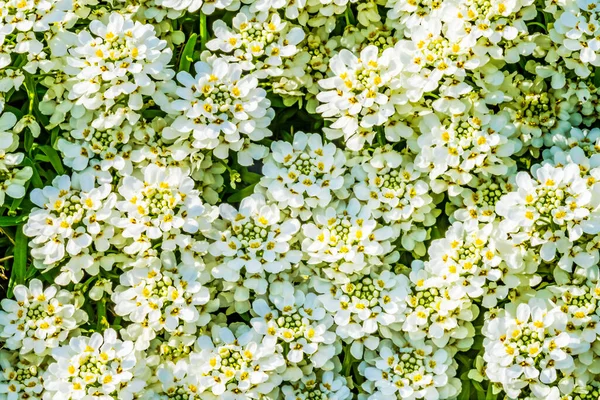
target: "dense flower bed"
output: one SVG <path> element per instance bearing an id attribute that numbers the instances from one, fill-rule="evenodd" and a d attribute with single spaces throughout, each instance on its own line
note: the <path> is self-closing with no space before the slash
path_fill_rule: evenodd
<path id="1" fill-rule="evenodd" d="M 210 400 L 281 399 L 288 400 L 499 399 L 600 400 L 600 71 L 600 2 L 589 0 L 0 0 L 0 400 Z"/>

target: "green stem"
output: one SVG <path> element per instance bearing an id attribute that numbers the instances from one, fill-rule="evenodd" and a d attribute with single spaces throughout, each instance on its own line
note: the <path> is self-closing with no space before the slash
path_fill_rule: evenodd
<path id="1" fill-rule="evenodd" d="M 206 14 L 200 12 L 200 43 L 201 51 L 207 50 L 206 49 L 206 44 L 208 40 L 208 34 L 207 23 Z"/>
<path id="2" fill-rule="evenodd" d="M 25 74 L 25 86 L 29 99 L 29 111 L 28 113 L 32 115 L 33 113 L 35 103 L 36 99 L 36 92 L 35 94 L 36 83 L 34 80 L 33 76 L 29 74 Z"/>
<path id="3" fill-rule="evenodd" d="M 345 350 L 344 351 L 344 357 L 343 361 L 342 370 L 344 376 L 350 376 L 350 374 L 354 358 L 351 353 L 350 350 L 351 346 L 346 346 Z"/>
<path id="4" fill-rule="evenodd" d="M 383 127 L 379 126 L 376 127 L 377 137 L 378 143 L 380 147 L 383 147 L 386 143 L 384 131 Z"/>
<path id="5" fill-rule="evenodd" d="M 106 329 L 110 326 L 106 317 L 106 300 L 107 299 L 103 298 L 97 303 L 97 318 L 98 316 L 97 325 L 97 331 L 100 332 L 104 331 Z"/>

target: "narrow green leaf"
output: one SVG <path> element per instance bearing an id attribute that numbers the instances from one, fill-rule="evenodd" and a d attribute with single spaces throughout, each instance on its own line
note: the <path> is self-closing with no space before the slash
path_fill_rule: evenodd
<path id="1" fill-rule="evenodd" d="M 162 117 L 166 114 L 161 110 L 146 109 L 142 111 L 142 115 L 144 118 L 151 119 L 158 117 Z"/>
<path id="2" fill-rule="evenodd" d="M 102 298 L 99 302 L 95 303 L 97 304 L 97 322 L 96 329 L 98 332 L 102 332 L 106 329 L 110 327 L 110 325 L 108 322 L 106 315 L 106 298 Z"/>
<path id="3" fill-rule="evenodd" d="M 473 350 L 481 350 L 483 347 L 483 338 L 479 336 L 478 336 L 474 338 L 474 343 L 471 348 Z"/>
<path id="4" fill-rule="evenodd" d="M 461 392 L 457 399 L 460 400 L 468 400 L 470 399 L 471 389 L 470 382 L 468 381 L 463 380 L 462 383 L 463 387 Z"/>
<path id="5" fill-rule="evenodd" d="M 346 25 L 347 26 L 351 26 L 356 25 L 356 20 L 354 16 L 350 7 L 346 7 L 345 15 Z"/>
<path id="6" fill-rule="evenodd" d="M 58 140 L 58 136 L 60 128 L 58 127 L 54 127 L 51 132 L 51 137 L 50 144 L 53 148 L 55 146 Z"/>
<path id="7" fill-rule="evenodd" d="M 34 188 L 40 188 L 44 187 L 44 184 L 34 163 L 30 158 L 25 158 L 23 162 L 23 165 L 31 167 L 33 172 L 32 176 L 30 180 L 30 181 Z"/>
<path id="8" fill-rule="evenodd" d="M 27 269 L 27 273 L 25 279 L 25 281 L 28 281 L 35 276 L 38 270 L 34 267 L 32 267 Z M 53 279 L 50 283 L 54 283 Z"/>
<path id="9" fill-rule="evenodd" d="M 16 119 L 20 119 L 23 115 L 22 111 L 18 109 L 15 107 L 9 105 L 5 105 L 4 107 L 6 111 L 9 111 L 14 114 L 18 118 Z"/>
<path id="10" fill-rule="evenodd" d="M 471 382 L 473 386 L 478 394 L 479 395 L 481 395 L 482 396 L 477 398 L 479 398 L 483 397 L 486 393 L 486 392 L 479 382 L 475 381 L 476 380 L 471 380 Z"/>
<path id="11" fill-rule="evenodd" d="M 496 400 L 497 398 L 497 394 L 494 394 L 493 391 L 493 385 L 492 383 L 488 383 L 488 386 L 486 395 L 485 400 Z"/>
<path id="12" fill-rule="evenodd" d="M 24 136 L 23 142 L 24 148 L 27 153 L 27 154 L 31 155 L 32 149 L 33 151 L 34 140 L 33 136 L 29 130 L 25 130 L 23 134 Z"/>
<path id="13" fill-rule="evenodd" d="M 184 71 L 189 72 L 193 59 L 193 55 L 196 43 L 197 43 L 198 35 L 194 32 L 189 38 L 181 53 L 179 65 L 179 71 Z"/>
<path id="14" fill-rule="evenodd" d="M 49 160 L 56 172 L 60 175 L 64 174 L 64 168 L 60 157 L 55 149 L 48 145 L 43 145 L 45 146 L 40 146 L 40 150 L 47 156 Z"/>
<path id="15" fill-rule="evenodd" d="M 14 287 L 20 284 L 24 284 L 27 274 L 27 261 L 28 239 L 23 232 L 23 227 L 22 225 L 17 228 L 15 237 L 14 256 L 10 280 L 8 286 L 8 297 L 12 297 Z"/>
<path id="16" fill-rule="evenodd" d="M 201 51 L 207 50 L 206 49 L 206 44 L 208 40 L 207 16 L 201 10 L 200 13 L 200 39 Z"/>
<path id="17" fill-rule="evenodd" d="M 22 222 L 26 219 L 26 216 L 22 215 L 18 216 L 0 216 L 0 227 L 15 226 L 19 225 Z"/>
<path id="18" fill-rule="evenodd" d="M 238 191 L 232 195 L 227 199 L 227 202 L 234 203 L 238 202 L 254 193 L 254 187 L 257 185 L 255 184 L 252 185 L 247 187 L 239 191 Z"/>
<path id="19" fill-rule="evenodd" d="M 262 175 L 252 172 L 248 171 L 244 168 L 241 172 L 241 174 L 242 182 L 248 184 L 255 184 L 260 180 L 261 176 Z"/>

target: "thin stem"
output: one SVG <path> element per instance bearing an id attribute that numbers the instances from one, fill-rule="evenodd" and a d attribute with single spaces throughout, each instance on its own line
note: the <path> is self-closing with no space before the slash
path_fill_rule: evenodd
<path id="1" fill-rule="evenodd" d="M 97 303 L 97 318 L 98 316 L 97 325 L 97 331 L 101 332 L 105 329 L 109 327 L 108 321 L 106 317 L 106 300 L 107 299 L 103 298 Z"/>
<path id="2" fill-rule="evenodd" d="M 14 238 L 9 235 L 8 232 L 7 232 L 1 228 L 0 229 L 0 234 L 4 234 L 13 245 L 15 244 Z"/>
<path id="3" fill-rule="evenodd" d="M 386 142 L 385 137 L 384 131 L 382 127 L 381 126 L 377 126 L 376 129 L 377 135 L 376 133 L 378 143 L 381 147 L 385 145 Z"/>

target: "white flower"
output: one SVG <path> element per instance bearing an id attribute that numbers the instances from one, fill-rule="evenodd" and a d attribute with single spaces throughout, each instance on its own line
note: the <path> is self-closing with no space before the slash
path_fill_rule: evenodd
<path id="1" fill-rule="evenodd" d="M 194 189 L 194 182 L 181 168 L 175 167 L 162 168 L 153 163 L 143 169 L 143 176 L 125 176 L 117 190 L 124 199 L 116 203 L 116 208 L 120 211 L 120 215 L 111 219 L 115 226 L 123 229 L 121 235 L 132 241 L 124 250 L 128 254 L 140 253 L 151 247 L 151 241 L 160 238 L 178 228 L 186 233 L 193 234 L 209 230 L 213 216 L 212 207 L 203 204 L 199 196 L 199 192 Z"/>
<path id="2" fill-rule="evenodd" d="M 560 309 L 546 299 L 542 295 L 525 303 L 517 304 L 509 303 L 499 317 L 486 321 L 481 333 L 485 334 L 484 343 L 484 359 L 486 363 L 486 375 L 493 382 L 500 383 L 510 398 L 517 398 L 523 389 L 528 388 L 536 398 L 543 398 L 560 388 L 558 373 L 569 374 L 575 367 L 572 354 L 573 350 L 570 346 L 578 344 L 576 339 L 562 329 L 557 314 Z M 579 350 L 584 353 L 589 347 Z"/>
<path id="3" fill-rule="evenodd" d="M 175 332 L 181 325 L 202 326 L 207 325 L 211 317 L 202 312 L 204 307 L 212 308 L 210 291 L 195 265 L 178 264 L 175 255 L 171 252 L 163 252 L 160 257 L 161 270 L 153 267 L 147 268 L 135 268 L 124 273 L 121 277 L 121 284 L 115 290 L 112 299 L 115 304 L 115 313 L 128 319 L 135 325 L 142 327 L 149 327 L 154 331 L 150 337 L 136 338 L 136 349 L 142 350 L 148 348 L 148 340 L 154 339 L 154 334 L 160 334 L 164 329 L 168 332 Z M 193 334 L 194 330 L 186 329 L 186 331 Z"/>
<path id="4" fill-rule="evenodd" d="M 525 79 L 522 75 L 517 75 L 510 79 L 505 79 L 500 89 L 511 98 L 511 102 L 502 104 L 502 110 L 508 112 L 513 123 L 513 127 L 523 144 L 524 150 L 531 148 L 535 149 L 542 147 L 544 140 L 543 135 L 557 129 L 561 130 L 563 125 L 570 128 L 571 124 L 569 120 L 570 115 L 566 118 L 561 118 L 560 107 L 569 107 L 567 110 L 569 115 L 575 111 L 570 106 L 571 101 L 564 102 L 561 97 L 569 97 L 559 91 L 549 90 L 546 81 L 539 77 L 534 80 Z"/>
<path id="5" fill-rule="evenodd" d="M 453 38 L 442 34 L 439 23 L 433 23 L 426 26 L 419 26 L 412 31 L 410 40 L 400 40 L 395 46 L 399 61 L 403 66 L 402 75 L 399 84 L 404 90 L 404 96 L 411 101 L 419 101 L 425 93 L 435 91 L 444 77 L 452 77 L 456 80 L 463 81 L 468 71 L 472 71 L 483 66 L 489 61 L 485 51 L 473 51 L 476 43 L 473 37 Z"/>
<path id="6" fill-rule="evenodd" d="M 239 326 L 233 331 L 227 328 L 214 325 L 211 331 L 212 335 L 199 337 L 197 343 L 201 351 L 190 356 L 190 361 L 199 372 L 202 397 L 212 400 L 217 398 L 234 399 L 238 398 L 255 399 L 266 397 L 277 388 L 282 379 L 277 370 L 285 365 L 285 361 L 273 345 L 263 342 L 263 336 L 258 334 L 244 325 Z"/>
<path id="7" fill-rule="evenodd" d="M 585 66 L 585 74 L 576 69 L 576 73 L 584 78 L 588 76 L 591 70 L 600 65 L 600 42 L 597 38 L 600 27 L 598 20 L 599 12 L 597 5 L 593 1 L 588 0 L 568 1 L 563 4 L 554 5 L 550 2 L 546 2 L 545 12 L 549 12 L 553 17 L 555 21 L 549 32 L 550 39 L 558 46 L 557 53 L 566 61 L 566 66 L 572 70 L 574 63 L 567 62 L 572 60 L 580 62 Z"/>
<path id="8" fill-rule="evenodd" d="M 283 400 L 300 400 L 321 399 L 325 398 L 329 400 L 347 400 L 353 397 L 347 385 L 347 381 L 346 377 L 332 371 L 326 371 L 317 376 L 314 372 L 308 375 L 304 375 L 298 382 L 290 382 L 282 387 Z"/>
<path id="9" fill-rule="evenodd" d="M 372 45 L 362 50 L 359 57 L 344 49 L 330 60 L 330 68 L 334 76 L 319 81 L 319 85 L 326 90 L 316 95 L 321 104 L 316 110 L 325 118 L 333 121 L 331 129 L 340 129 L 345 139 L 349 149 L 357 151 L 363 147 L 365 141 L 355 132 L 361 127 L 374 131 L 375 127 L 384 125 L 394 112 L 394 106 L 391 90 L 395 84 L 395 80 L 401 69 L 401 65 L 398 61 L 396 51 L 392 48 L 385 49 L 380 57 L 377 47 Z"/>
<path id="10" fill-rule="evenodd" d="M 588 269 L 598 262 L 598 251 L 587 253 L 581 247 L 600 232 L 600 184 L 596 182 L 589 186 L 586 175 L 582 176 L 578 165 L 570 163 L 557 168 L 549 164 L 532 167 L 533 176 L 525 172 L 517 173 L 515 189 L 501 198 L 496 206 L 496 213 L 505 218 L 501 226 L 509 233 L 514 244 L 526 243 L 532 247 L 537 248 L 542 259 L 548 263 L 558 257 L 558 267 L 570 272 L 574 264 Z M 571 259 L 572 250 L 579 250 Z"/>
<path id="11" fill-rule="evenodd" d="M 102 170 L 106 171 L 112 168 L 118 171 L 122 175 L 129 175 L 133 172 L 132 155 L 133 147 L 129 144 L 133 129 L 139 129 L 141 124 L 133 126 L 126 123 L 124 126 L 106 130 L 97 130 L 92 127 L 87 126 L 82 129 L 75 129 L 71 130 L 69 139 L 60 138 L 57 143 L 57 148 L 64 154 L 64 164 L 78 171 L 84 170 L 88 166 L 90 159 L 98 157 L 101 160 L 99 165 Z M 133 140 L 130 142 L 137 142 Z"/>
<path id="12" fill-rule="evenodd" d="M 284 217 L 276 205 L 267 203 L 262 195 L 255 194 L 243 199 L 238 210 L 227 204 L 221 204 L 220 209 L 222 220 L 217 221 L 211 236 L 216 241 L 210 245 L 209 251 L 212 255 L 219 258 L 218 264 L 213 268 L 211 273 L 216 278 L 235 283 L 243 274 L 248 277 L 257 274 L 271 273 L 276 274 L 289 269 L 300 261 L 302 255 L 300 251 L 292 249 L 291 242 L 300 227 L 298 220 Z"/>
<path id="13" fill-rule="evenodd" d="M 215 12 L 216 9 L 225 9 L 233 12 L 239 8 L 239 0 L 222 0 L 214 1 L 192 0 L 155 0 L 158 6 L 166 8 L 170 8 L 181 11 L 194 12 L 200 10 L 203 14 L 210 15 Z"/>
<path id="14" fill-rule="evenodd" d="M 0 372 L 0 398 L 4 400 L 41 400 L 44 392 L 42 373 L 38 364 L 42 359 L 31 362 L 26 359 L 19 356 L 18 353 L 10 353 L 3 350 L 0 354 L 0 365 L 2 372 Z"/>
<path id="15" fill-rule="evenodd" d="M 509 121 L 509 115 L 505 113 L 496 115 L 482 114 L 476 112 L 467 117 L 453 118 L 440 120 L 436 114 L 429 114 L 422 119 L 419 125 L 422 134 L 416 142 L 418 154 L 415 160 L 415 165 L 424 172 L 428 172 L 432 182 L 432 190 L 437 193 L 447 189 L 452 197 L 461 193 L 463 185 L 468 185 L 476 174 L 481 174 L 486 178 L 495 175 L 506 175 L 514 168 L 515 162 L 509 157 L 521 150 L 521 143 L 517 140 L 512 138 L 514 127 Z"/>
<path id="16" fill-rule="evenodd" d="M 445 399 L 454 398 L 460 391 L 460 382 L 454 377 L 456 370 L 452 356 L 451 350 L 437 348 L 432 344 L 424 342 L 415 342 L 399 339 L 401 344 L 397 347 L 388 341 L 382 342 L 375 357 L 371 360 L 360 362 L 359 371 L 366 379 L 361 387 L 369 393 L 368 400 L 381 400 L 393 398 L 404 399 Z"/>
<path id="17" fill-rule="evenodd" d="M 193 149 L 210 149 L 217 158 L 226 159 L 230 152 L 240 152 L 247 146 L 246 139 L 256 143 L 272 134 L 268 127 L 275 114 L 266 95 L 265 89 L 259 88 L 257 78 L 243 71 L 240 65 L 230 63 L 220 58 L 195 63 L 196 77 L 181 71 L 176 78 L 184 86 L 176 88 L 178 99 L 163 107 L 176 118 L 170 126 L 164 129 L 162 134 L 164 138 L 177 144 L 188 141 Z M 263 146 L 252 144 L 260 153 L 254 159 L 264 158 L 267 151 Z M 244 165 L 252 165 L 253 161 L 244 159 L 240 155 L 237 160 Z"/>
<path id="18" fill-rule="evenodd" d="M 0 207 L 4 204 L 7 195 L 15 199 L 19 199 L 25 196 L 25 183 L 31 178 L 33 171 L 30 165 L 19 169 L 18 165 L 22 163 L 24 158 L 24 153 L 14 153 L 20 143 L 17 136 L 12 129 L 17 121 L 15 115 L 9 112 L 4 112 L 0 117 Z"/>
<path id="19" fill-rule="evenodd" d="M 87 29 L 81 30 L 77 36 L 77 45 L 69 50 L 70 55 L 64 68 L 65 72 L 70 75 L 69 100 L 76 101 L 92 111 L 105 104 L 111 106 L 123 98 L 130 110 L 140 110 L 143 105 L 143 95 L 152 95 L 156 90 L 155 80 L 164 80 L 172 78 L 174 72 L 166 67 L 172 56 L 172 52 L 167 46 L 167 42 L 156 38 L 153 26 L 128 19 L 115 11 L 109 15 L 109 22 L 105 24 L 98 20 L 92 21 Z"/>
<path id="20" fill-rule="evenodd" d="M 514 249 L 509 248 L 505 242 L 498 237 L 498 226 L 494 224 L 478 225 L 472 225 L 455 222 L 447 231 L 444 238 L 432 241 L 428 251 L 430 258 L 425 267 L 430 273 L 443 278 L 446 286 L 455 285 L 457 289 L 463 291 L 472 299 L 481 299 L 484 307 L 489 308 L 496 307 L 498 301 L 507 298 L 509 289 L 530 284 L 534 276 L 530 270 L 513 270 L 514 263 L 505 264 L 504 259 L 509 259 L 511 250 L 518 253 L 517 257 L 524 258 L 523 254 Z"/>
<path id="21" fill-rule="evenodd" d="M 66 341 L 70 333 L 75 330 L 87 320 L 87 315 L 75 305 L 73 294 L 65 290 L 60 290 L 55 286 L 51 285 L 44 289 L 42 282 L 34 278 L 27 287 L 23 285 L 17 285 L 14 289 L 15 300 L 3 299 L 1 303 L 2 307 L 0 311 L 0 336 L 5 343 L 5 347 L 11 350 L 17 350 L 22 354 L 33 352 L 37 355 L 45 355 Z"/>
<path id="22" fill-rule="evenodd" d="M 344 177 L 346 158 L 343 152 L 332 143 L 323 143 L 321 135 L 296 132 L 292 143 L 281 141 L 273 142 L 271 146 L 272 151 L 265 161 L 263 168 L 263 175 L 259 184 L 264 187 L 264 192 L 271 201 L 277 202 L 281 209 L 290 209 L 293 216 L 298 216 L 305 221 L 311 214 L 310 210 L 318 206 L 325 207 L 331 203 L 334 197 L 347 198 L 347 191 L 344 187 Z"/>
<path id="23" fill-rule="evenodd" d="M 25 235 L 32 237 L 30 243 L 34 264 L 38 268 L 51 268 L 56 266 L 67 257 L 85 254 L 94 248 L 98 251 L 106 251 L 109 246 L 109 242 L 100 238 L 112 238 L 113 230 L 108 221 L 113 214 L 116 201 L 116 194 L 112 192 L 112 186 L 107 183 L 96 186 L 94 177 L 87 173 L 81 174 L 74 173 L 72 177 L 65 175 L 59 176 L 54 179 L 51 186 L 40 189 L 34 189 L 31 193 L 31 200 L 36 206 L 32 211 L 23 229 Z M 83 272 L 74 278 L 77 283 L 82 277 Z"/>
<path id="24" fill-rule="evenodd" d="M 487 41 L 504 48 L 504 41 L 519 41 L 520 37 L 529 33 L 526 22 L 535 18 L 537 13 L 533 0 L 492 0 L 483 7 L 473 1 L 452 2 L 446 7 L 441 7 L 443 11 L 441 18 L 447 25 L 447 35 L 452 38 L 458 38 L 462 39 L 466 37 L 473 40 Z"/>
<path id="25" fill-rule="evenodd" d="M 367 273 L 370 267 L 381 265 L 387 257 L 393 259 L 397 253 L 393 251 L 390 241 L 393 237 L 393 231 L 391 227 L 381 225 L 373 218 L 371 209 L 367 206 L 362 206 L 357 199 L 351 198 L 347 203 L 343 202 L 336 203 L 326 208 L 317 208 L 313 211 L 312 220 L 307 221 L 302 227 L 304 238 L 302 242 L 302 250 L 305 254 L 308 264 L 318 266 L 324 264 L 337 263 L 337 269 L 347 276 L 354 274 Z"/>
<path id="26" fill-rule="evenodd" d="M 333 316 L 338 337 L 351 345 L 350 352 L 357 359 L 362 359 L 364 347 L 373 350 L 379 345 L 379 336 L 390 338 L 401 329 L 406 307 L 406 299 L 410 291 L 408 279 L 403 275 L 396 275 L 388 271 L 384 271 L 380 274 L 370 274 L 354 282 L 337 285 L 333 285 L 328 281 L 316 279 L 314 283 L 316 290 L 320 293 L 319 300 L 328 312 Z"/>
<path id="27" fill-rule="evenodd" d="M 468 225 L 476 226 L 480 223 L 487 223 L 495 221 L 496 217 L 495 207 L 497 203 L 502 196 L 508 192 L 512 191 L 513 186 L 511 182 L 507 182 L 501 177 L 487 177 L 475 176 L 468 187 L 462 189 L 460 196 L 450 198 L 450 201 L 458 207 L 453 213 L 451 220 L 455 220 L 460 221 Z"/>
<path id="28" fill-rule="evenodd" d="M 291 293 L 285 293 L 281 296 L 271 296 L 275 307 L 271 308 L 265 300 L 260 298 L 253 302 L 253 311 L 256 317 L 251 320 L 252 327 L 259 333 L 266 336 L 266 341 L 271 340 L 273 344 L 282 342 L 287 343 L 288 351 L 286 357 L 289 362 L 297 364 L 307 358 L 315 368 L 325 368 L 335 354 L 336 350 L 334 344 L 337 335 L 329 330 L 333 322 L 332 317 L 327 313 L 314 293 L 305 294 L 300 290 L 291 288 Z"/>
<path id="29" fill-rule="evenodd" d="M 429 273 L 422 261 L 413 261 L 410 276 L 412 284 L 412 290 L 407 299 L 406 316 L 401 330 L 408 333 L 408 337 L 412 340 L 431 340 L 437 347 L 443 347 L 450 343 L 461 349 L 469 348 L 473 340 L 474 331 L 471 322 L 477 317 L 478 309 L 469 299 L 464 289 L 447 281 L 444 275 L 436 275 Z"/>
<path id="30" fill-rule="evenodd" d="M 173 396 L 188 396 L 187 399 L 194 399 L 197 395 L 199 384 L 199 375 L 195 369 L 193 364 L 190 363 L 188 359 L 182 359 L 175 363 L 168 361 L 157 368 L 157 375 L 159 382 L 160 389 L 145 392 L 145 398 L 150 399 L 167 399 Z"/>
<path id="31" fill-rule="evenodd" d="M 553 135 L 547 138 L 546 144 L 551 147 L 543 151 L 543 157 L 545 161 L 555 166 L 565 165 L 569 163 L 579 164 L 582 171 L 588 171 L 600 167 L 600 128 L 589 129 L 581 129 L 573 127 L 566 135 Z"/>
<path id="32" fill-rule="evenodd" d="M 143 374 L 145 368 L 143 356 L 138 356 L 134 350 L 133 342 L 127 341 L 121 341 L 114 330 L 109 328 L 102 334 L 95 332 L 90 337 L 82 336 L 72 338 L 68 345 L 55 349 L 52 354 L 54 361 L 48 367 L 44 375 L 44 385 L 48 399 L 78 399 L 85 398 L 101 400 L 108 398 L 123 400 L 132 399 L 134 394 L 143 390 L 146 384 Z"/>
<path id="33" fill-rule="evenodd" d="M 280 76 L 283 72 L 283 61 L 295 55 L 300 50 L 296 47 L 304 38 L 304 30 L 288 21 L 282 21 L 280 15 L 275 12 L 251 12 L 248 6 L 244 6 L 234 18 L 230 27 L 222 20 L 216 20 L 212 27 L 216 38 L 207 42 L 207 49 L 224 52 L 223 59 L 231 63 L 238 63 L 244 71 L 252 71 L 257 78 L 262 79 L 273 76 Z"/>
<path id="34" fill-rule="evenodd" d="M 402 237 L 402 245 L 405 249 L 425 254 L 423 243 L 427 236 L 426 227 L 434 225 L 436 213 L 430 191 L 428 180 L 422 178 L 420 172 L 416 170 L 411 156 L 394 151 L 391 146 L 387 145 L 376 149 L 372 155 L 356 158 L 361 163 L 353 167 L 352 174 L 357 182 L 353 187 L 354 195 L 370 208 L 374 217 L 382 218 L 384 223 L 389 225 L 396 231 L 396 235 Z"/>
<path id="35" fill-rule="evenodd" d="M 40 1 L 30 0 L 8 0 L 0 2 L 0 9 L 5 10 L 0 17 L 0 42 L 2 46 L 0 53 L 0 63 L 1 69 L 10 64 L 10 53 L 22 54 L 24 63 L 20 68 L 34 75 L 39 65 L 39 59 L 43 62 L 46 55 L 44 49 L 46 45 L 44 35 L 36 37 L 36 33 L 49 33 L 54 26 L 64 24 L 68 19 L 73 7 L 72 1 L 66 0 L 44 0 Z M 14 82 L 17 89 L 21 83 Z"/>

